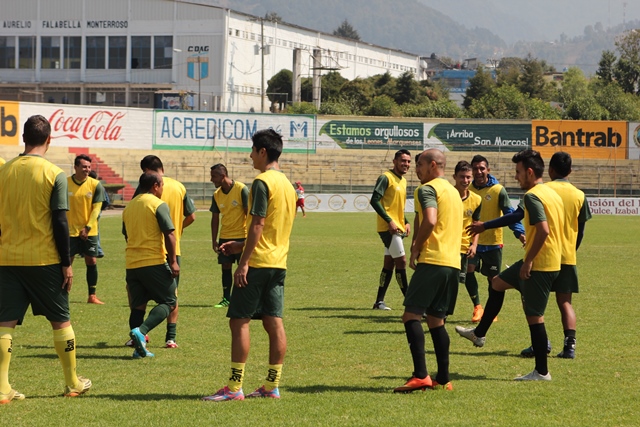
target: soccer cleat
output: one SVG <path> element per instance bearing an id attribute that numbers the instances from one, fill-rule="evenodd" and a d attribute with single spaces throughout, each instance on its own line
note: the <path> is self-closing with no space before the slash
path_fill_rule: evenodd
<path id="1" fill-rule="evenodd" d="M 132 339 L 129 339 L 125 344 L 125 346 L 134 348 L 134 344 Z M 147 335 L 145 335 L 145 341 L 147 345 L 149 342 L 149 336 Z"/>
<path id="2" fill-rule="evenodd" d="M 394 388 L 393 393 L 410 393 L 417 390 L 426 390 L 427 388 L 431 388 L 433 384 L 430 376 L 428 374 L 424 379 L 420 379 L 415 377 L 411 377 L 405 384 L 399 387 Z"/>
<path id="3" fill-rule="evenodd" d="M 279 390 L 277 387 L 274 389 L 270 391 L 266 391 L 265 387 L 264 385 L 257 389 L 253 392 L 245 396 L 247 398 L 256 398 L 260 397 L 265 398 L 270 398 L 279 399 L 280 397 Z"/>
<path id="4" fill-rule="evenodd" d="M 535 356 L 534 351 L 532 346 L 522 350 L 520 354 L 522 358 L 523 357 L 528 358 L 532 358 Z M 550 340 L 548 340 L 547 345 L 547 354 L 551 353 L 552 348 Z"/>
<path id="5" fill-rule="evenodd" d="M 458 334 L 467 339 L 473 342 L 476 347 L 483 347 L 485 343 L 485 337 L 477 337 L 475 334 L 475 328 L 465 328 L 460 326 L 456 326 L 455 329 Z"/>
<path id="6" fill-rule="evenodd" d="M 12 389 L 6 394 L 0 393 L 0 404 L 7 404 L 11 402 L 13 400 L 23 400 L 25 399 L 25 395 L 13 389 Z"/>
<path id="7" fill-rule="evenodd" d="M 133 359 L 139 359 L 145 357 L 154 357 L 155 355 L 147 350 L 145 356 L 140 355 L 136 349 L 134 349 L 132 356 Z"/>
<path id="8" fill-rule="evenodd" d="M 565 337 L 563 349 L 560 353 L 557 354 L 557 357 L 561 358 L 570 359 L 574 359 L 575 357 L 575 347 L 576 343 L 575 338 L 570 341 L 568 337 Z M 549 353 L 550 351 L 550 346 L 549 348 Z"/>
<path id="9" fill-rule="evenodd" d="M 92 384 L 91 380 L 80 376 L 78 376 L 78 382 L 77 386 L 73 387 L 65 386 L 64 397 L 76 397 L 81 395 L 87 392 L 91 388 Z"/>
<path id="10" fill-rule="evenodd" d="M 203 401 L 218 401 L 239 400 L 244 400 L 245 397 L 242 388 L 236 392 L 232 392 L 226 385 L 225 387 L 219 390 L 215 394 L 208 396 L 202 398 Z"/>
<path id="11" fill-rule="evenodd" d="M 523 376 L 517 377 L 513 379 L 516 381 L 551 381 L 551 376 L 549 372 L 545 375 L 543 375 L 539 374 L 535 368 L 532 372 Z"/>
<path id="12" fill-rule="evenodd" d="M 224 308 L 229 306 L 230 302 L 230 301 L 225 298 L 223 298 L 218 304 L 214 305 L 214 308 Z"/>
<path id="13" fill-rule="evenodd" d="M 133 341 L 134 347 L 138 353 L 142 357 L 146 357 L 149 353 L 146 349 L 146 340 L 145 336 L 140 332 L 139 328 L 135 328 L 130 331 L 130 336 Z"/>
<path id="14" fill-rule="evenodd" d="M 471 323 L 478 323 L 481 319 L 484 312 L 483 307 L 479 304 L 475 306 L 474 307 L 474 308 L 471 321 L 473 322 Z"/>
<path id="15" fill-rule="evenodd" d="M 376 310 L 391 310 L 391 308 L 385 305 L 384 301 L 378 301 L 373 305 L 373 309 Z"/>
<path id="16" fill-rule="evenodd" d="M 90 295 L 89 296 L 87 302 L 87 303 L 92 304 L 100 305 L 104 305 L 105 303 L 98 299 L 96 295 L 94 294 Z"/>
<path id="17" fill-rule="evenodd" d="M 452 391 L 453 389 L 451 381 L 444 384 L 439 384 L 437 381 L 433 380 L 432 383 L 432 389 L 437 390 L 441 390 Z"/>
<path id="18" fill-rule="evenodd" d="M 174 348 L 178 348 L 178 347 L 177 343 L 173 340 L 167 340 L 164 346 L 164 348 L 168 348 L 172 349 Z"/>

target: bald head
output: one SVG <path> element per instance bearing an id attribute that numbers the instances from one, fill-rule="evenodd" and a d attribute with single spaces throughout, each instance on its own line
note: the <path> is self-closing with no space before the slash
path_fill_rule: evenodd
<path id="1" fill-rule="evenodd" d="M 446 158 L 444 154 L 438 149 L 433 148 L 424 151 L 421 155 L 423 157 L 424 161 L 428 163 L 435 162 L 438 169 L 444 171 L 446 164 Z"/>
<path id="2" fill-rule="evenodd" d="M 420 154 L 416 163 L 416 173 L 421 183 L 425 183 L 433 179 L 444 176 L 444 171 L 446 164 L 446 159 L 443 153 L 437 149 L 429 149 Z"/>

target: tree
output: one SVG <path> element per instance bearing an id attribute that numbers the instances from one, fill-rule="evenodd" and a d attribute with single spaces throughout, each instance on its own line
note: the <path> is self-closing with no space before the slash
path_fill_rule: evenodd
<path id="1" fill-rule="evenodd" d="M 564 75 L 561 89 L 558 92 L 558 101 L 566 107 L 568 105 L 574 100 L 583 98 L 590 95 L 589 84 L 582 71 L 576 67 L 571 67 Z"/>
<path id="2" fill-rule="evenodd" d="M 597 77 L 605 84 L 609 84 L 613 82 L 614 76 L 615 63 L 617 59 L 615 53 L 606 49 L 602 54 L 601 58 L 598 64 L 600 66 L 596 72 Z"/>
<path id="3" fill-rule="evenodd" d="M 398 106 L 394 100 L 390 96 L 382 95 L 375 98 L 374 99 L 371 104 L 367 111 L 367 115 L 374 116 L 396 116 L 400 115 L 400 110 Z"/>
<path id="4" fill-rule="evenodd" d="M 352 112 L 356 114 L 362 114 L 370 105 L 374 95 L 374 88 L 370 81 L 359 78 L 357 78 L 344 84 L 340 91 L 340 95 L 344 102 L 347 102 Z"/>
<path id="5" fill-rule="evenodd" d="M 277 109 L 282 111 L 284 103 L 286 105 L 287 101 L 292 101 L 292 84 L 293 74 L 291 70 L 283 69 L 267 80 L 267 95 L 272 104 L 271 111 L 275 111 L 275 103 L 279 104 Z"/>
<path id="6" fill-rule="evenodd" d="M 501 58 L 499 65 L 497 69 L 497 82 L 498 86 L 509 85 L 516 85 L 518 82 L 521 73 L 523 69 L 523 62 L 522 58 L 512 57 Z"/>
<path id="7" fill-rule="evenodd" d="M 394 98 L 395 102 L 400 105 L 408 103 L 419 104 L 424 100 L 424 92 L 411 71 L 406 71 L 401 75 L 400 75 L 396 81 L 396 95 Z"/>
<path id="8" fill-rule="evenodd" d="M 335 100 L 339 97 L 340 90 L 342 87 L 348 80 L 342 76 L 339 72 L 335 71 L 331 71 L 321 77 L 321 98 L 322 102 L 331 100 Z"/>
<path id="9" fill-rule="evenodd" d="M 608 111 L 608 116 L 609 120 L 631 121 L 636 121 L 640 120 L 640 98 L 630 93 L 625 93 L 619 85 L 615 84 L 594 86 L 596 90 L 595 94 L 595 98 L 599 105 Z"/>
<path id="10" fill-rule="evenodd" d="M 532 98 L 537 98 L 545 100 L 550 98 L 550 93 L 546 89 L 547 84 L 544 80 L 544 63 L 528 55 L 522 65 L 522 72 L 518 81 L 517 86 L 520 91 Z"/>
<path id="11" fill-rule="evenodd" d="M 333 35 L 334 35 L 354 40 L 359 41 L 361 40 L 359 35 L 356 29 L 349 23 L 347 19 L 345 19 L 336 30 L 333 31 Z"/>
<path id="12" fill-rule="evenodd" d="M 272 11 L 270 11 L 265 14 L 264 19 L 266 21 L 268 21 L 278 23 L 282 23 L 283 21 L 282 17 L 276 12 Z"/>
<path id="13" fill-rule="evenodd" d="M 632 93 L 638 93 L 640 84 L 640 29 L 638 30 L 631 30 L 616 40 L 615 44 L 620 54 L 620 58 L 617 63 L 615 69 L 614 74 L 618 82 L 625 92 Z"/>
<path id="14" fill-rule="evenodd" d="M 511 119 L 527 119 L 527 105 L 526 98 L 514 85 L 510 85 L 497 88 L 481 98 L 473 101 L 468 111 L 470 117 L 474 118 Z"/>
<path id="15" fill-rule="evenodd" d="M 490 73 L 485 70 L 481 65 L 477 70 L 475 76 L 470 79 L 469 80 L 470 85 L 465 94 L 463 103 L 463 107 L 467 109 L 472 105 L 473 100 L 481 98 L 491 92 L 496 87 L 496 83 Z"/>

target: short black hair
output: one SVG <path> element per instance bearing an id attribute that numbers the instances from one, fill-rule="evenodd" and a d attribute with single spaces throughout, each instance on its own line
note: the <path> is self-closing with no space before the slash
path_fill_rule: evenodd
<path id="1" fill-rule="evenodd" d="M 471 166 L 472 165 L 476 163 L 485 162 L 486 166 L 489 167 L 489 163 L 487 159 L 484 156 L 480 155 L 476 155 L 472 158 L 471 162 Z"/>
<path id="2" fill-rule="evenodd" d="M 142 174 L 139 179 L 139 188 L 140 194 L 149 193 L 155 184 L 161 184 L 163 178 L 157 172 L 153 171 L 147 171 Z"/>
<path id="3" fill-rule="evenodd" d="M 283 142 L 281 134 L 270 128 L 257 131 L 252 137 L 253 147 L 258 151 L 264 148 L 266 150 L 268 162 L 274 162 L 278 160 L 283 150 Z"/>
<path id="4" fill-rule="evenodd" d="M 140 161 L 140 166 L 143 171 L 148 170 L 159 172 L 164 170 L 162 160 L 161 162 L 160 158 L 154 155 L 147 155 Z"/>
<path id="5" fill-rule="evenodd" d="M 80 165 L 80 161 L 83 160 L 88 161 L 90 164 L 92 161 L 91 157 L 85 154 L 78 154 L 74 160 L 74 166 L 78 166 Z"/>
<path id="6" fill-rule="evenodd" d="M 220 163 L 219 163 L 212 166 L 210 167 L 211 171 L 216 171 L 223 174 L 224 176 L 228 176 L 228 172 L 226 167 L 224 164 Z"/>
<path id="7" fill-rule="evenodd" d="M 533 171 L 536 178 L 541 178 L 544 172 L 544 162 L 539 152 L 531 149 L 527 149 L 521 151 L 513 156 L 512 162 L 517 164 L 521 162 L 526 169 L 531 168 Z"/>
<path id="8" fill-rule="evenodd" d="M 454 174 L 458 174 L 457 173 L 462 171 L 466 172 L 467 171 L 472 171 L 472 167 L 470 163 L 464 160 L 460 160 L 456 165 L 454 170 Z"/>
<path id="9" fill-rule="evenodd" d="M 35 115 L 28 118 L 24 124 L 23 131 L 23 137 L 25 144 L 32 146 L 40 146 L 44 145 L 50 136 L 51 132 L 51 126 L 48 120 L 41 115 Z"/>
<path id="10" fill-rule="evenodd" d="M 569 153 L 563 152 L 557 152 L 553 154 L 548 166 L 553 169 L 556 173 L 562 177 L 567 177 L 571 173 L 572 163 L 572 159 Z"/>
<path id="11" fill-rule="evenodd" d="M 411 156 L 410 151 L 406 149 L 401 149 L 397 151 L 394 156 L 394 160 L 399 158 L 403 155 L 406 155 Z"/>

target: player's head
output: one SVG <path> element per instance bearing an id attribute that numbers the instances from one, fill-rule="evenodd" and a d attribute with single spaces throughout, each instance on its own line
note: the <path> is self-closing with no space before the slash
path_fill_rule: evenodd
<path id="1" fill-rule="evenodd" d="M 74 160 L 74 165 L 75 177 L 82 180 L 86 179 L 91 171 L 91 165 L 92 159 L 88 155 L 84 154 L 79 154 Z"/>
<path id="2" fill-rule="evenodd" d="M 544 171 L 544 162 L 538 151 L 527 149 L 520 152 L 513 156 L 512 162 L 516 164 L 516 174 L 515 178 L 519 183 L 521 188 L 527 190 L 533 187 L 537 181 L 541 178 Z"/>
<path id="3" fill-rule="evenodd" d="M 473 179 L 472 168 L 471 164 L 466 161 L 462 160 L 456 164 L 453 177 L 454 179 L 456 188 L 461 189 L 467 189 Z"/>
<path id="4" fill-rule="evenodd" d="M 428 149 L 420 154 L 416 168 L 416 173 L 422 184 L 430 181 L 438 177 L 443 176 L 446 165 L 446 159 L 442 151 L 435 149 Z"/>
<path id="5" fill-rule="evenodd" d="M 259 168 L 256 162 L 262 155 L 266 158 L 266 164 L 277 162 L 283 150 L 283 143 L 281 135 L 272 129 L 264 129 L 256 132 L 252 137 L 252 143 L 253 141 L 251 157 L 254 162 L 254 167 Z"/>
<path id="6" fill-rule="evenodd" d="M 41 146 L 46 144 L 50 140 L 51 128 L 50 124 L 46 118 L 40 115 L 35 115 L 28 118 L 24 124 L 23 133 L 23 140 L 26 145 L 33 146 Z"/>
<path id="7" fill-rule="evenodd" d="M 160 172 L 164 172 L 163 164 L 159 157 L 152 155 L 147 155 L 140 161 L 140 166 L 143 172 L 148 171 Z"/>
<path id="8" fill-rule="evenodd" d="M 475 155 L 471 161 L 474 183 L 479 186 L 485 186 L 488 182 L 488 178 L 490 171 L 489 162 L 484 156 L 480 155 Z"/>
<path id="9" fill-rule="evenodd" d="M 298 186 L 298 188 L 302 186 L 300 181 L 296 181 L 295 184 L 297 188 Z"/>
<path id="10" fill-rule="evenodd" d="M 551 179 L 565 178 L 571 173 L 572 169 L 572 159 L 569 153 L 563 152 L 557 152 L 553 154 L 549 164 L 548 172 Z"/>
<path id="11" fill-rule="evenodd" d="M 223 164 L 219 163 L 212 166 L 210 170 L 210 181 L 214 184 L 216 188 L 219 188 L 224 180 L 228 175 L 227 168 Z"/>
<path id="12" fill-rule="evenodd" d="M 140 176 L 139 181 L 139 190 L 141 194 L 148 193 L 153 194 L 159 198 L 161 197 L 163 188 L 163 180 L 161 175 L 156 172 L 152 171 L 146 171 Z"/>
<path id="13" fill-rule="evenodd" d="M 409 151 L 405 149 L 400 149 L 395 153 L 393 161 L 393 166 L 394 164 L 393 170 L 396 175 L 401 176 L 407 173 L 410 167 L 411 161 L 411 155 Z"/>

